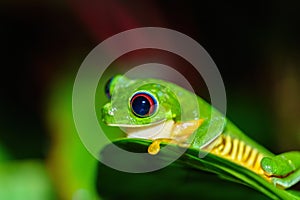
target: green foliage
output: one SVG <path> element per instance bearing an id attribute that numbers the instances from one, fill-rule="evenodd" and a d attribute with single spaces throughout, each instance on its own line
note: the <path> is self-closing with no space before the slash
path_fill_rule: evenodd
<path id="1" fill-rule="evenodd" d="M 130 199 L 163 199 L 167 198 L 186 199 L 196 198 L 200 199 L 241 199 L 246 197 L 248 199 L 300 199 L 300 192 L 289 190 L 284 190 L 277 188 L 256 174 L 240 166 L 219 157 L 209 154 L 203 158 L 198 157 L 200 151 L 193 149 L 187 149 L 187 151 L 176 161 L 167 167 L 157 171 L 140 174 L 134 174 L 118 171 L 110 168 L 100 163 L 98 165 L 98 178 L 97 183 L 98 193 L 103 197 L 107 199 L 127 198 Z M 141 152 L 146 153 L 151 141 L 138 139 L 122 139 L 113 143 L 124 149 L 133 152 Z M 176 152 L 179 147 L 171 145 L 171 149 L 168 144 L 168 148 L 162 148 L 159 154 L 156 155 L 158 163 L 149 163 L 155 165 L 162 161 L 166 161 L 172 157 L 172 153 Z M 107 148 L 111 148 L 109 144 L 102 152 L 101 159 L 113 159 L 117 164 L 127 159 L 121 155 L 110 155 L 105 153 Z M 142 160 L 137 160 L 133 162 L 128 162 L 125 164 L 140 165 L 145 165 L 150 164 Z"/>
<path id="2" fill-rule="evenodd" d="M 51 183 L 50 179 L 44 164 L 39 161 L 32 161 L 29 160 L 25 161 L 8 161 L 0 163 L 0 199 L 18 200 L 28 199 L 29 200 L 53 200 L 58 198 L 55 195 L 54 187 Z"/>

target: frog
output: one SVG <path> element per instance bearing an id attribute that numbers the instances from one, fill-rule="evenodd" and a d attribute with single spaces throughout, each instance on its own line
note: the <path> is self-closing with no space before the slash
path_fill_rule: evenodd
<path id="1" fill-rule="evenodd" d="M 232 122 L 222 113 L 220 112 L 205 100 L 191 91 L 171 82 L 153 78 L 130 79 L 123 75 L 117 74 L 108 80 L 105 86 L 105 91 L 106 95 L 109 100 L 101 109 L 101 120 L 108 126 L 114 126 L 119 127 L 126 133 L 126 137 L 133 138 L 151 140 L 151 143 L 148 148 L 148 153 L 154 156 L 159 154 L 162 143 L 177 145 L 181 147 L 188 148 L 198 149 L 239 165 L 255 173 L 276 187 L 282 189 L 286 189 L 294 185 L 300 181 L 300 151 L 290 151 L 276 155 L 263 146 L 253 140 L 245 134 Z"/>

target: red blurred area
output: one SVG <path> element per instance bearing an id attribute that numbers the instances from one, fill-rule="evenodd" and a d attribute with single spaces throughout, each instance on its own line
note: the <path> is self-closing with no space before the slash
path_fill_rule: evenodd
<path id="1" fill-rule="evenodd" d="M 130 29 L 145 26 L 154 26 L 163 27 L 167 26 L 167 24 L 160 8 L 155 1 L 146 0 L 142 2 L 136 1 L 120 1 L 116 0 L 104 1 L 91 0 L 85 1 L 68 1 L 71 7 L 79 18 L 81 22 L 85 25 L 92 36 L 98 43 L 109 37 L 120 32 Z"/>

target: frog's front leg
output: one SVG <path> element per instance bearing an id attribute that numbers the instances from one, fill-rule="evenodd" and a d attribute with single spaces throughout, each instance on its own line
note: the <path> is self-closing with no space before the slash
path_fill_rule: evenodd
<path id="1" fill-rule="evenodd" d="M 186 142 L 191 134 L 202 124 L 204 120 L 203 119 L 199 119 L 197 120 L 193 120 L 184 122 L 180 122 L 174 123 L 174 124 L 171 130 L 170 138 L 160 138 L 154 139 L 154 140 L 150 146 L 148 148 L 148 153 L 152 155 L 156 155 L 160 150 L 160 144 L 163 143 L 169 143 L 176 144 L 180 146 L 186 147 Z"/>
<path id="2" fill-rule="evenodd" d="M 261 162 L 261 166 L 264 171 L 266 176 L 270 177 L 272 182 L 276 185 L 280 187 L 287 188 L 295 184 L 300 181 L 300 152 L 294 151 L 292 152 L 288 152 L 272 157 L 267 157 L 263 158 Z"/>

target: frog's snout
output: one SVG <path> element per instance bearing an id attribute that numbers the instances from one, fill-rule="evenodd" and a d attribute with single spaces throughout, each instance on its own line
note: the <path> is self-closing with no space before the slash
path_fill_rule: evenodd
<path id="1" fill-rule="evenodd" d="M 111 103 L 108 103 L 104 105 L 101 110 L 101 118 L 104 123 L 109 124 L 113 122 L 114 122 L 114 110 L 112 108 Z"/>

